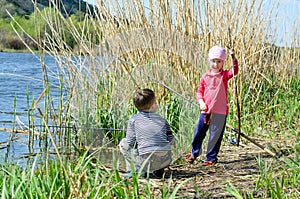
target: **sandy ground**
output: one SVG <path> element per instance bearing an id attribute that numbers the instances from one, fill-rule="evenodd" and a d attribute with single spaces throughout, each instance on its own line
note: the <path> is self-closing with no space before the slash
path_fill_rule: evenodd
<path id="1" fill-rule="evenodd" d="M 176 196 L 183 198 L 235 198 L 224 188 L 233 186 L 239 190 L 253 194 L 257 198 L 263 198 L 261 191 L 264 190 L 259 190 L 255 193 L 253 192 L 259 175 L 258 158 L 261 158 L 263 165 L 267 164 L 276 167 L 283 164 L 283 157 L 289 156 L 289 150 L 291 149 L 288 145 L 286 139 L 283 143 L 279 140 L 271 140 L 267 141 L 263 140 L 256 140 L 256 141 L 267 148 L 272 142 L 272 147 L 276 146 L 275 150 L 282 156 L 277 159 L 250 142 L 241 142 L 239 147 L 238 147 L 227 142 L 222 142 L 221 150 L 218 157 L 219 159 L 218 163 L 213 166 L 203 166 L 202 164 L 205 158 L 205 155 L 200 156 L 193 164 L 188 163 L 185 159 L 186 154 L 176 158 L 176 161 L 165 170 L 165 175 L 163 179 L 157 179 L 153 178 L 147 179 L 140 179 L 138 183 L 145 184 L 150 183 L 151 191 L 153 193 L 161 198 L 163 187 L 171 190 L 170 193 L 177 189 Z M 116 150 L 114 153 L 118 160 L 120 174 L 125 173 L 125 162 L 120 156 Z M 112 160 L 111 153 L 101 154 L 101 159 Z M 105 157 L 104 154 L 109 155 L 109 157 Z M 112 167 L 111 163 L 108 167 Z M 140 193 L 144 193 L 142 189 Z"/>
<path id="2" fill-rule="evenodd" d="M 164 179 L 156 179 L 152 178 L 149 180 L 152 192 L 161 196 L 161 188 L 170 186 L 170 189 L 174 190 L 179 187 L 178 191 L 176 195 L 185 198 L 235 198 L 224 189 L 232 184 L 238 189 L 251 193 L 258 198 L 261 198 L 259 192 L 253 193 L 259 172 L 257 157 L 261 157 L 262 162 L 270 164 L 281 164 L 281 158 L 277 159 L 268 154 L 259 148 L 250 143 L 246 145 L 242 144 L 238 147 L 224 142 L 219 155 L 219 160 L 217 164 L 213 166 L 203 166 L 202 163 L 205 158 L 201 156 L 192 164 L 186 162 L 185 157 L 181 157 L 168 168 L 165 171 L 165 175 Z M 148 183 L 148 179 L 140 179 L 140 183 Z M 188 181 L 181 185 L 186 179 Z"/>

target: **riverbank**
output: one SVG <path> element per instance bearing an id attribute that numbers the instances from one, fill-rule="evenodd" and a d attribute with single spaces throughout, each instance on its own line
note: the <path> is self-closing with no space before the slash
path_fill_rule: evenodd
<path id="1" fill-rule="evenodd" d="M 223 142 L 219 156 L 219 162 L 213 166 L 202 166 L 202 161 L 204 157 L 200 156 L 193 164 L 186 163 L 184 154 L 180 157 L 174 157 L 178 160 L 165 169 L 165 176 L 161 179 L 150 178 L 132 179 L 124 179 L 121 174 L 125 172 L 123 163 L 113 155 L 114 164 L 106 163 L 99 159 L 85 153 L 72 160 L 65 159 L 53 161 L 49 159 L 43 164 L 38 165 L 34 163 L 25 168 L 21 169 L 16 165 L 13 164 L 3 165 L 0 171 L 0 177 L 7 180 L 0 182 L 1 193 L 8 198 L 14 197 L 23 198 L 29 197 L 52 198 L 95 198 L 99 197 L 110 198 L 122 198 L 126 197 L 133 198 L 137 197 L 158 198 L 201 198 L 205 199 L 218 198 L 273 198 L 275 193 L 280 198 L 300 198 L 298 179 L 299 181 L 299 166 L 295 159 L 295 155 L 291 149 L 292 145 L 287 146 L 286 143 L 293 143 L 294 137 L 290 137 L 290 140 L 259 140 L 260 144 L 266 146 L 271 143 L 277 146 L 277 151 L 282 156 L 278 159 L 272 157 L 245 140 L 241 140 L 239 147 Z M 29 178 L 31 183 L 25 183 Z"/>
<path id="2" fill-rule="evenodd" d="M 32 52 L 27 49 L 18 50 L 14 49 L 2 48 L 0 48 L 0 52 L 13 53 L 30 53 Z M 38 52 L 37 50 L 36 52 Z"/>

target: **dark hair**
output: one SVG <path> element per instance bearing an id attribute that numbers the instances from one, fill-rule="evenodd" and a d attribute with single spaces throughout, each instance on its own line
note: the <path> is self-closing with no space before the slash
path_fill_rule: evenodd
<path id="1" fill-rule="evenodd" d="M 152 105 L 155 99 L 155 94 L 153 90 L 146 88 L 145 89 L 141 89 L 136 91 L 134 94 L 133 100 L 134 104 L 139 111 L 148 110 Z"/>

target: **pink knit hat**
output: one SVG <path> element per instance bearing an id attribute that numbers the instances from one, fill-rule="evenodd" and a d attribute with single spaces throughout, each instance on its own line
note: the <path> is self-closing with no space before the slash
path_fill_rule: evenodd
<path id="1" fill-rule="evenodd" d="M 224 61 L 226 57 L 226 51 L 223 47 L 219 46 L 213 46 L 209 51 L 209 59 L 222 59 L 220 60 Z"/>

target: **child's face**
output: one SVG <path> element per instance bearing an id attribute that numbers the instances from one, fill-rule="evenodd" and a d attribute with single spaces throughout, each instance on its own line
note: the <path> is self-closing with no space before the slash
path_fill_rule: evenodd
<path id="1" fill-rule="evenodd" d="M 210 68 L 214 71 L 212 72 L 219 72 L 223 67 L 224 61 L 223 61 L 220 59 L 214 58 L 216 59 L 213 59 L 209 60 L 210 64 Z"/>

